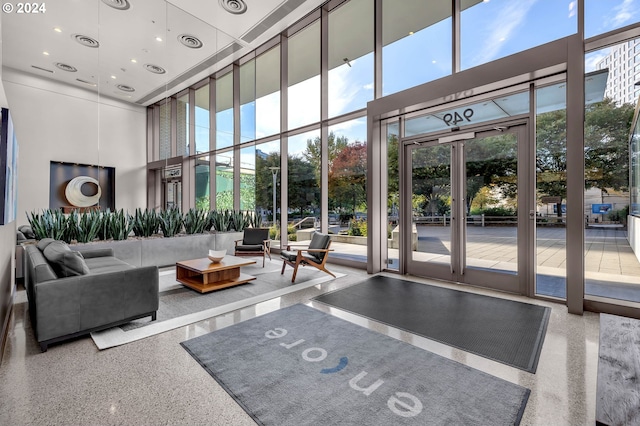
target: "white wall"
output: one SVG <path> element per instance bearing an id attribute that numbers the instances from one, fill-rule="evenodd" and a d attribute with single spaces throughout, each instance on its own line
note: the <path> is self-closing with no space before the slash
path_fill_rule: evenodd
<path id="1" fill-rule="evenodd" d="M 139 106 L 99 96 L 93 92 L 4 68 L 2 72 L 2 78 L 19 145 L 18 168 L 18 201 L 17 224 L 26 224 L 26 212 L 49 208 L 50 161 L 57 161 L 115 167 L 115 208 L 131 211 L 138 207 L 146 208 L 146 108 Z"/>

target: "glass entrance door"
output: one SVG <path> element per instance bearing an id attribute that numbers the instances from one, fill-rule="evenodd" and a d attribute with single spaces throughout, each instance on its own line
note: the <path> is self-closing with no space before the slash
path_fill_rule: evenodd
<path id="1" fill-rule="evenodd" d="M 518 150 L 524 150 L 525 125 L 510 127 L 498 127 L 490 131 L 464 133 L 434 140 L 414 141 L 405 146 L 406 172 L 410 194 L 406 194 L 403 204 L 411 214 L 411 232 L 405 231 L 403 248 L 407 255 L 406 270 L 411 274 L 485 286 L 523 294 L 527 287 L 520 266 L 527 254 L 526 245 L 519 242 L 527 240 L 526 236 L 528 224 L 525 206 L 518 203 L 520 188 L 524 185 L 526 173 L 519 169 Z"/>

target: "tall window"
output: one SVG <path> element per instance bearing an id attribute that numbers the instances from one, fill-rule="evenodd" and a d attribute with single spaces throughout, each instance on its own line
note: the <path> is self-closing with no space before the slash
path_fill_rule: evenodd
<path id="1" fill-rule="evenodd" d="M 288 71 L 289 82 L 288 95 L 288 128 L 292 129 L 316 122 L 320 120 L 320 23 L 317 21 L 289 38 Z"/>
<path id="2" fill-rule="evenodd" d="M 197 157 L 195 169 L 195 196 L 196 208 L 200 209 L 209 210 L 210 208 L 210 188 L 209 184 L 210 180 L 210 170 L 209 155 L 205 156 Z"/>
<path id="3" fill-rule="evenodd" d="M 383 26 L 383 49 L 382 53 L 383 95 L 391 94 L 448 75 L 452 74 L 452 12 L 450 0 L 435 0 L 431 1 L 417 0 L 403 0 L 400 8 L 398 0 L 383 0 L 382 14 Z"/>
<path id="4" fill-rule="evenodd" d="M 216 210 L 229 210 L 233 209 L 234 185 L 234 156 L 233 151 L 226 151 L 226 152 L 215 155 L 216 183 Z"/>
<path id="5" fill-rule="evenodd" d="M 508 0 L 494 0 L 486 2 L 474 2 L 461 12 L 461 69 L 467 69 L 555 40 L 577 33 L 577 2 L 573 0 L 525 0 L 516 2 Z"/>
<path id="6" fill-rule="evenodd" d="M 373 99 L 374 93 L 373 58 L 374 24 L 374 2 L 367 0 L 352 0 L 332 11 L 329 15 L 328 53 L 329 57 L 328 89 L 329 95 L 328 104 L 329 118 L 366 107 L 366 103 Z"/>
<path id="7" fill-rule="evenodd" d="M 256 58 L 256 74 L 255 129 L 256 137 L 260 138 L 275 134 L 280 132 L 280 79 L 281 75 L 280 68 L 280 46 L 278 45 Z"/>
<path id="8" fill-rule="evenodd" d="M 280 234 L 279 227 L 280 194 L 280 183 L 281 179 L 280 160 L 280 140 L 277 140 L 260 144 L 255 146 L 255 208 L 256 214 L 262 217 L 263 226 L 267 226 L 271 227 L 270 236 L 278 246 Z"/>
<path id="9" fill-rule="evenodd" d="M 256 171 L 255 146 L 252 146 L 241 149 L 240 154 L 240 210 L 245 211 L 255 211 L 256 205 Z"/>
<path id="10" fill-rule="evenodd" d="M 159 141 L 160 145 L 159 150 L 159 159 L 166 159 L 171 157 L 171 101 L 170 98 L 165 100 L 160 106 L 159 117 L 160 122 L 159 125 Z"/>
<path id="11" fill-rule="evenodd" d="M 288 144 L 288 203 L 289 221 L 291 225 L 288 230 L 288 241 L 297 241 L 298 232 L 309 222 L 314 222 L 319 219 L 321 203 L 320 196 L 321 155 L 320 144 L 320 133 L 317 129 L 309 132 L 289 137 Z M 310 234 L 306 234 L 305 240 L 309 238 Z"/>
<path id="12" fill-rule="evenodd" d="M 233 73 L 229 73 L 216 80 L 216 149 L 219 149 L 232 146 L 234 138 L 234 125 L 233 102 Z"/>
<path id="13" fill-rule="evenodd" d="M 241 127 L 240 142 L 243 143 L 256 139 L 256 61 L 253 59 L 239 67 L 240 75 L 240 129 Z"/>
<path id="14" fill-rule="evenodd" d="M 585 39 L 635 23 L 640 20 L 640 13 L 637 2 L 632 0 L 611 0 L 607 1 L 597 0 L 585 0 Z"/>
<path id="15" fill-rule="evenodd" d="M 188 155 L 189 151 L 189 126 L 190 122 L 189 111 L 189 95 L 188 93 L 177 99 L 177 150 L 176 155 L 179 156 Z"/>
<path id="16" fill-rule="evenodd" d="M 366 118 L 361 118 L 329 127 L 328 146 L 329 155 L 328 162 L 328 188 L 329 232 L 336 234 L 346 234 L 346 238 L 335 245 L 333 255 L 339 256 L 341 252 L 357 256 L 362 261 L 366 261 L 366 255 L 367 217 L 366 177 L 367 163 Z"/>
<path id="17" fill-rule="evenodd" d="M 208 152 L 210 150 L 209 139 L 210 120 L 209 115 L 209 85 L 207 84 L 195 91 L 195 133 L 196 153 Z"/>

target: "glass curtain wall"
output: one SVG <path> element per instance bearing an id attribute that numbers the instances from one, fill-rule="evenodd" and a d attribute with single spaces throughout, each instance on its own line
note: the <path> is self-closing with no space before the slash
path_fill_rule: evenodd
<path id="1" fill-rule="evenodd" d="M 631 24 L 637 23 L 639 18 L 638 13 L 638 6 L 635 1 L 625 0 L 611 0 L 607 1 L 597 0 L 585 0 L 584 27 L 585 39 L 624 27 Z"/>
<path id="2" fill-rule="evenodd" d="M 240 76 L 240 143 L 251 141 L 256 138 L 256 61 L 253 59 L 240 66 L 239 72 Z"/>
<path id="3" fill-rule="evenodd" d="M 602 297 L 627 301 L 640 302 L 640 263 L 637 256 L 640 246 L 634 248 L 630 243 L 635 240 L 635 215 L 630 216 L 629 165 L 634 160 L 630 155 L 629 144 L 637 98 L 629 102 L 637 88 L 633 85 L 640 79 L 640 70 L 636 72 L 633 65 L 629 67 L 629 59 L 634 60 L 636 46 L 640 45 L 640 39 L 626 41 L 605 49 L 588 53 L 585 58 L 585 72 L 603 71 L 608 74 L 604 99 L 586 105 L 584 134 L 585 154 L 585 206 L 585 295 Z"/>
<path id="4" fill-rule="evenodd" d="M 215 148 L 220 149 L 233 146 L 234 136 L 233 90 L 233 74 L 229 73 L 216 80 L 216 141 Z"/>
<path id="5" fill-rule="evenodd" d="M 272 240 L 272 246 L 279 247 L 280 243 L 279 213 L 280 207 L 280 184 L 281 178 L 280 161 L 280 139 L 268 142 L 259 144 L 255 146 L 255 214 L 261 216 L 263 225 L 270 227 L 270 237 Z"/>
<path id="6" fill-rule="evenodd" d="M 159 159 L 163 160 L 171 157 L 171 99 L 168 98 L 160 104 L 159 111 L 159 150 Z"/>
<path id="7" fill-rule="evenodd" d="M 260 138 L 280 133 L 280 78 L 281 74 L 280 69 L 280 45 L 277 46 L 258 56 L 255 61 L 256 72 L 255 95 L 256 99 L 255 104 L 255 137 Z"/>
<path id="8" fill-rule="evenodd" d="M 210 106 L 209 85 L 207 84 L 195 91 L 195 134 L 196 154 L 202 153 L 210 151 L 209 137 L 210 121 L 210 116 L 209 112 Z"/>
<path id="9" fill-rule="evenodd" d="M 461 14 L 461 70 L 467 69 L 576 33 L 577 29 L 577 2 L 573 0 L 550 0 L 528 1 L 496 0 L 489 1 L 463 0 L 461 6 L 463 10 Z"/>
<path id="10" fill-rule="evenodd" d="M 189 152 L 189 127 L 190 123 L 189 110 L 189 95 L 187 90 L 187 93 L 177 98 L 177 143 L 176 156 L 186 156 Z"/>
<path id="11" fill-rule="evenodd" d="M 373 53 L 374 15 L 374 2 L 367 0 L 351 0 L 329 13 L 328 50 L 329 59 L 328 86 L 328 110 L 329 118 L 366 107 L 366 103 L 374 98 L 374 57 Z"/>
<path id="12" fill-rule="evenodd" d="M 399 207 L 399 191 L 400 187 L 399 174 L 399 127 L 398 122 L 387 124 L 387 162 L 388 166 L 387 173 L 387 254 L 386 269 L 399 270 L 399 249 L 400 223 L 399 218 L 400 212 Z"/>
<path id="13" fill-rule="evenodd" d="M 317 221 L 320 216 L 321 201 L 320 197 L 321 157 L 321 142 L 319 130 L 315 130 L 289 137 L 287 162 L 288 166 L 288 186 L 287 190 L 288 196 L 288 212 L 287 241 L 306 241 L 310 240 Z"/>
<path id="14" fill-rule="evenodd" d="M 400 8 L 397 0 L 382 0 L 382 36 L 383 40 L 382 59 L 382 92 L 384 96 L 430 81 L 452 74 L 452 2 L 448 0 L 436 0 L 427 2 L 422 0 L 403 0 Z"/>
<path id="15" fill-rule="evenodd" d="M 316 122 L 320 121 L 320 21 L 316 21 L 289 38 L 288 43 L 288 128 L 293 129 Z"/>
<path id="16" fill-rule="evenodd" d="M 256 166 L 256 162 L 255 155 L 256 149 L 254 145 L 245 147 L 240 150 L 240 210 L 250 212 L 254 212 L 256 207 L 256 176 L 255 172 Z"/>
<path id="17" fill-rule="evenodd" d="M 210 155 L 201 156 L 196 159 L 195 174 L 195 200 L 196 208 L 204 210 L 210 210 L 210 161 L 209 163 Z"/>
<path id="18" fill-rule="evenodd" d="M 567 178 L 566 172 L 567 156 L 566 125 L 566 83 L 561 83 L 536 89 L 536 256 L 536 294 L 564 299 L 566 295 L 566 212 Z"/>
<path id="19" fill-rule="evenodd" d="M 331 256 L 353 259 L 366 262 L 367 211 L 366 182 L 367 160 L 366 119 L 362 118 L 342 123 L 329 127 L 328 146 L 329 150 L 328 167 L 328 191 L 329 233 L 339 235 L 333 239 Z"/>
<path id="20" fill-rule="evenodd" d="M 216 185 L 216 210 L 233 210 L 234 185 L 234 155 L 233 151 L 227 151 L 215 155 Z"/>

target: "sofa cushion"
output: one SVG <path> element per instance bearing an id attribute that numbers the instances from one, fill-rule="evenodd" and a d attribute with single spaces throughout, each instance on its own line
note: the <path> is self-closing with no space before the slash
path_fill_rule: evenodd
<path id="1" fill-rule="evenodd" d="M 86 263 L 89 269 L 91 274 L 97 274 L 121 271 L 131 269 L 135 267 L 121 260 L 111 256 L 105 256 L 103 257 L 89 258 L 85 259 L 85 263 Z"/>
<path id="2" fill-rule="evenodd" d="M 22 232 L 27 239 L 35 239 L 35 234 L 32 229 L 31 226 L 27 225 L 23 225 L 18 228 L 18 231 Z"/>
<path id="3" fill-rule="evenodd" d="M 45 249 L 48 245 L 56 240 L 52 238 L 46 238 L 42 239 L 37 242 L 37 246 L 40 251 L 44 251 Z"/>
<path id="4" fill-rule="evenodd" d="M 48 262 L 49 262 L 59 278 L 64 277 L 84 275 L 88 274 L 90 271 L 84 260 L 83 255 L 79 252 L 70 250 L 67 244 L 61 241 L 53 241 L 48 244 L 44 250 L 43 253 Z"/>

